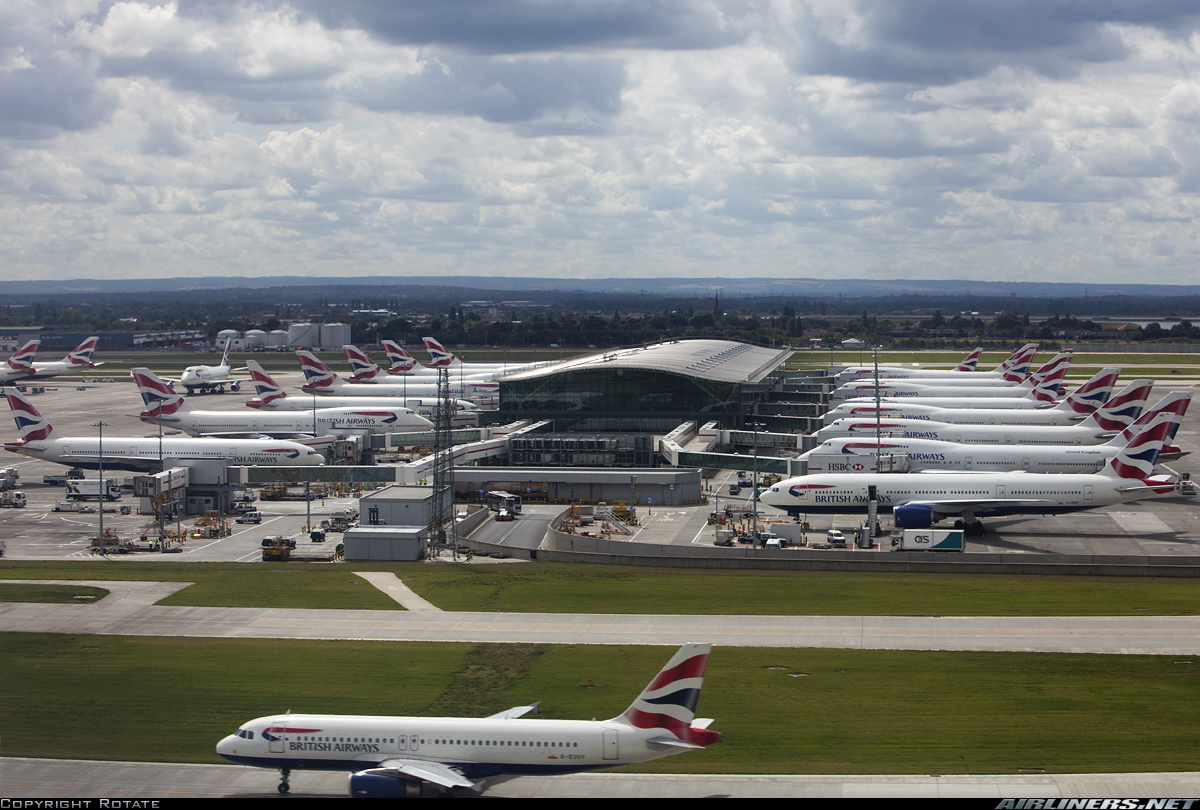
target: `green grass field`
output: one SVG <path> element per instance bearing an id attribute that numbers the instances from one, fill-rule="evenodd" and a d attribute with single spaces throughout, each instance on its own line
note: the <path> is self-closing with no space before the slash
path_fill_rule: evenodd
<path id="1" fill-rule="evenodd" d="M 726 737 L 720 745 L 638 767 L 641 772 L 706 773 L 1011 773 L 1034 769 L 1054 772 L 1163 771 L 1192 770 L 1200 701 L 1200 661 L 1181 657 L 954 653 L 716 648 L 699 708 Z M 0 634 L 0 675 L 9 686 L 3 733 L 3 755 L 157 761 L 218 762 L 212 746 L 251 717 L 285 711 L 384 714 L 483 715 L 541 700 L 540 717 L 592 719 L 620 714 L 673 652 L 669 648 L 282 641 Z"/>
<path id="2" fill-rule="evenodd" d="M 1188 579 L 1002 577 L 834 574 L 805 572 L 674 570 L 580 564 L 540 563 L 536 565 L 443 565 L 382 563 L 265 565 L 143 562 L 98 567 L 94 562 L 5 561 L 0 568 L 0 579 L 98 579 L 162 580 L 197 583 L 162 601 L 168 605 L 393 610 L 403 608 L 352 572 L 357 571 L 393 571 L 420 595 L 446 611 L 783 615 L 1022 615 L 1190 615 L 1200 609 L 1200 584 Z"/>

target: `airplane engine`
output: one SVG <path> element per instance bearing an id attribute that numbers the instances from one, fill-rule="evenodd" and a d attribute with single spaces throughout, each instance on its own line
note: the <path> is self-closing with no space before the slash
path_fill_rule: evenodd
<path id="1" fill-rule="evenodd" d="M 441 792 L 437 787 L 420 781 L 387 775 L 378 772 L 362 771 L 349 775 L 349 786 L 350 796 L 356 798 L 422 798 L 439 796 Z"/>
<path id="2" fill-rule="evenodd" d="M 896 528 L 909 529 L 922 529 L 929 528 L 933 525 L 934 519 L 933 511 L 929 507 L 901 505 L 894 508 L 893 513 Z"/>
<path id="3" fill-rule="evenodd" d="M 236 392 L 240 391 L 240 381 L 235 381 L 231 383 L 231 390 L 236 393 Z"/>

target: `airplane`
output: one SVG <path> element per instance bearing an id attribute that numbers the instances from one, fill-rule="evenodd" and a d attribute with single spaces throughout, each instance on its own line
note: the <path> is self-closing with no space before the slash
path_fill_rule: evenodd
<path id="1" fill-rule="evenodd" d="M 1030 342 L 1015 352 L 991 371 L 977 371 L 977 363 L 983 349 L 977 348 L 961 363 L 954 369 L 931 369 L 901 366 L 879 366 L 879 379 L 912 379 L 945 378 L 970 380 L 994 378 L 1017 382 L 1023 381 L 1028 375 L 1032 360 L 1038 349 L 1038 344 Z M 875 366 L 851 366 L 834 375 L 838 385 L 857 380 L 875 377 Z"/>
<path id="2" fill-rule="evenodd" d="M 911 418 L 960 424 L 1018 424 L 1069 425 L 1079 421 L 1109 400 L 1119 374 L 1119 369 L 1104 369 L 1062 401 L 1049 407 L 1020 407 L 1012 404 L 1025 402 L 1020 399 L 929 397 L 918 401 L 881 399 L 878 406 L 873 399 L 854 400 L 835 406 L 824 415 L 823 420 L 828 425 L 840 418 L 874 418 L 877 412 L 884 418 Z"/>
<path id="3" fill-rule="evenodd" d="M 296 352 L 307 381 L 301 388 L 307 392 L 321 394 L 334 394 L 344 396 L 381 397 L 438 397 L 438 385 L 434 383 L 409 383 L 404 385 L 363 383 L 347 383 L 310 352 L 301 350 Z M 485 398 L 496 398 L 500 386 L 497 382 L 465 380 L 461 382 L 449 382 L 449 393 L 451 397 L 472 399 Z"/>
<path id="4" fill-rule="evenodd" d="M 759 501 L 795 516 L 812 513 L 865 513 L 872 498 L 881 507 L 891 507 L 896 528 L 924 529 L 943 519 L 957 518 L 956 527 L 982 533 L 981 517 L 1066 514 L 1176 492 L 1180 488 L 1177 480 L 1164 476 L 1153 476 L 1153 468 L 1171 424 L 1162 420 L 1151 429 L 1141 433 L 1097 473 L 1046 474 L 1023 472 L 945 472 L 818 474 L 789 478 L 760 493 Z"/>
<path id="5" fill-rule="evenodd" d="M 309 409 L 305 411 L 269 411 L 247 410 L 221 411 L 196 409 L 149 370 L 144 368 L 133 368 L 132 373 L 147 409 L 138 415 L 143 421 L 178 428 L 194 436 L 268 436 L 276 438 L 293 438 L 311 436 L 331 436 L 343 437 L 361 432 L 378 433 L 409 432 L 433 430 L 433 423 L 405 408 L 382 408 L 360 401 L 357 407 Z"/>
<path id="6" fill-rule="evenodd" d="M 283 714 L 253 719 L 216 744 L 216 754 L 233 763 L 280 770 L 282 779 L 277 792 L 287 794 L 291 769 L 349 771 L 350 796 L 369 798 L 422 797 L 467 790 L 481 793 L 491 781 L 527 774 L 550 775 L 594 771 L 652 760 L 706 747 L 721 741 L 721 734 L 708 728 L 712 721 L 694 715 L 712 645 L 689 642 L 681 647 L 623 714 L 606 721 L 587 721 L 522 718 L 537 705 L 517 707 L 483 718 Z"/>
<path id="7" fill-rule="evenodd" d="M 875 398 L 876 394 L 889 399 L 904 398 L 917 398 L 918 402 L 933 397 L 983 397 L 1026 398 L 1046 402 L 1053 402 L 1061 389 L 1072 355 L 1062 352 L 1023 382 L 1013 383 L 1001 378 L 990 378 L 979 382 L 941 379 L 899 380 L 862 381 L 848 383 L 834 390 L 830 396 L 830 404 L 838 404 L 857 398 Z"/>
<path id="8" fill-rule="evenodd" d="M 160 472 L 164 467 L 186 466 L 199 461 L 220 461 L 232 466 L 313 466 L 325 464 L 325 457 L 309 447 L 292 441 L 266 439 L 232 439 L 180 437 L 128 437 L 112 435 L 104 437 L 102 449 L 99 436 L 62 437 L 25 397 L 15 392 L 7 392 L 6 396 L 20 435 L 20 440 L 3 444 L 6 450 L 44 461 L 88 469 L 118 469 L 139 472 Z"/>
<path id="9" fill-rule="evenodd" d="M 231 380 L 229 376 L 232 370 L 228 359 L 232 341 L 227 339 L 220 363 L 216 366 L 196 365 L 185 368 L 180 378 L 169 382 L 178 382 L 184 386 L 188 395 L 193 394 L 197 389 L 202 395 L 213 392 L 224 393 L 226 383 L 230 384 L 230 388 L 234 393 L 240 390 L 240 380 Z"/>
<path id="10" fill-rule="evenodd" d="M 343 345 L 343 351 L 354 373 L 348 380 L 355 382 L 365 382 L 395 384 L 402 385 L 412 383 L 436 383 L 438 378 L 437 369 L 422 368 L 394 375 L 386 372 L 363 351 L 352 345 Z M 464 376 L 472 379 L 489 380 L 494 376 L 494 372 L 475 372 Z M 460 378 L 465 375 L 455 375 Z"/>
<path id="11" fill-rule="evenodd" d="M 258 396 L 245 402 L 248 407 L 281 410 L 313 410 L 312 397 L 289 397 L 286 391 L 252 359 L 246 363 Z M 385 398 L 370 399 L 371 407 L 404 407 L 428 418 L 435 414 L 441 400 L 429 397 L 407 398 Z M 319 400 L 322 407 L 357 407 L 363 405 L 363 397 L 324 395 Z M 476 405 L 465 400 L 455 399 L 449 401 L 457 414 L 478 410 Z M 468 421 L 474 425 L 474 419 Z"/>
<path id="12" fill-rule="evenodd" d="M 924 439 L 886 437 L 880 439 L 859 437 L 830 439 L 798 457 L 808 462 L 807 473 L 845 473 L 877 470 L 876 456 L 904 456 L 908 472 L 933 471 L 1002 471 L 1021 470 L 1032 473 L 1056 474 L 1097 471 L 1128 445 L 1134 436 L 1154 428 L 1160 422 L 1151 421 L 1128 436 L 1123 433 L 1102 444 L 1074 446 L 1058 446 L 1015 444 L 970 444 Z M 1182 402 L 1182 408 L 1162 412 L 1157 420 L 1171 422 L 1177 431 L 1190 400 L 1189 393 Z"/>
<path id="13" fill-rule="evenodd" d="M 6 383 L 29 378 L 36 372 L 33 362 L 41 341 L 35 339 L 27 342 L 9 357 L 0 368 L 0 385 Z"/>
<path id="14" fill-rule="evenodd" d="M 1101 407 L 1078 423 L 1056 425 L 1034 424 L 958 424 L 914 418 L 840 418 L 812 434 L 819 440 L 843 437 L 883 437 L 916 438 L 976 444 L 1093 445 L 1103 443 L 1132 424 L 1142 413 L 1153 384 L 1153 380 L 1134 380 Z M 1156 408 L 1168 401 L 1166 397 Z"/>
<path id="15" fill-rule="evenodd" d="M 520 363 L 472 362 L 468 363 L 460 360 L 449 350 L 432 337 L 423 337 L 422 341 L 431 358 L 427 368 L 451 368 L 460 373 L 470 374 L 482 372 L 489 372 L 497 374 L 522 370 L 533 367 L 539 364 L 528 362 Z"/>
<path id="16" fill-rule="evenodd" d="M 44 362 L 33 362 L 34 374 L 28 379 L 47 379 L 71 372 L 94 368 L 104 363 L 92 361 L 92 356 L 98 344 L 98 336 L 91 336 L 86 339 L 60 361 Z"/>

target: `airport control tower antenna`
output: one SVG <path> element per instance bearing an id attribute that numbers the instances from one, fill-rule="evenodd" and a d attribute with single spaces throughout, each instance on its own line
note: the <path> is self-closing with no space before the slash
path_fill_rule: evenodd
<path id="1" fill-rule="evenodd" d="M 429 539 L 431 544 L 448 543 L 457 559 L 457 535 L 453 512 L 453 501 L 454 497 L 452 415 L 455 404 L 450 397 L 449 368 L 443 367 L 438 369 L 438 391 L 435 415 L 435 432 L 433 477 L 433 495 Z"/>

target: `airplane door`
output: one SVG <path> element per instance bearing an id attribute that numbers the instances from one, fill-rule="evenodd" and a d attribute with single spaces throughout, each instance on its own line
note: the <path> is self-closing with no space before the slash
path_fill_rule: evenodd
<path id="1" fill-rule="evenodd" d="M 1023 457 L 1021 467 L 1023 471 L 1028 471 L 1030 467 L 1030 457 Z"/>
<path id="2" fill-rule="evenodd" d="M 269 739 L 269 749 L 271 753 L 285 753 L 284 727 L 276 729 L 271 735 Z"/>
<path id="3" fill-rule="evenodd" d="M 969 470 L 973 469 L 973 460 L 971 456 L 966 456 L 963 463 L 963 467 L 965 470 Z"/>
<path id="4" fill-rule="evenodd" d="M 996 485 L 996 499 L 1004 499 L 1005 495 L 1006 489 L 1004 485 Z"/>
<path id="5" fill-rule="evenodd" d="M 619 743 L 618 732 L 616 729 L 606 728 L 603 731 L 603 760 L 615 760 L 619 759 Z"/>
<path id="6" fill-rule="evenodd" d="M 1093 485 L 1084 485 L 1084 502 L 1091 502 L 1093 499 L 1094 490 Z"/>

